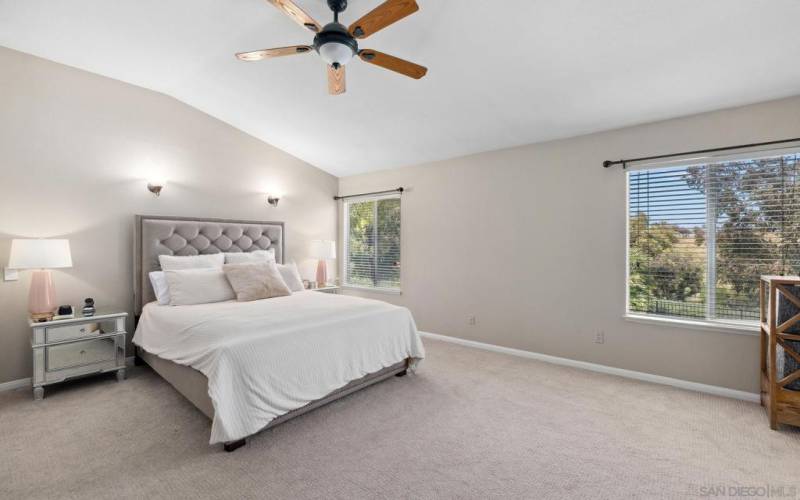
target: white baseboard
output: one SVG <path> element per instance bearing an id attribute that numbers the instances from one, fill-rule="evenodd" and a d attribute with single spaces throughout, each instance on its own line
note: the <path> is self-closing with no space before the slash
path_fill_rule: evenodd
<path id="1" fill-rule="evenodd" d="M 31 378 L 24 378 L 22 379 L 14 380 L 2 383 L 0 383 L 0 392 L 18 389 L 21 388 L 31 388 Z"/>
<path id="2" fill-rule="evenodd" d="M 22 379 L 14 380 L 8 382 L 0 383 L 0 392 L 1 392 L 23 388 L 30 388 L 32 382 L 31 378 L 26 378 Z M 134 366 L 135 357 L 131 356 L 126 358 L 126 366 L 129 367 Z"/>
<path id="3" fill-rule="evenodd" d="M 760 403 L 760 395 L 756 393 L 751 393 L 718 386 L 704 384 L 658 375 L 619 368 L 588 362 L 559 357 L 464 339 L 426 332 L 419 332 L 421 336 L 429 338 L 484 350 L 537 360 L 549 363 L 577 368 L 607 374 L 695 391 L 725 397 L 752 402 Z"/>

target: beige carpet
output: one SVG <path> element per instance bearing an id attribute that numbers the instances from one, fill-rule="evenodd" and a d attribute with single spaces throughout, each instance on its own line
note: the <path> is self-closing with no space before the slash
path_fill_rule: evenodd
<path id="1" fill-rule="evenodd" d="M 81 381 L 50 390 L 45 401 L 34 403 L 28 390 L 0 393 L 0 497 L 5 498 L 415 498 L 632 498 L 689 497 L 709 492 L 702 488 L 743 486 L 796 488 L 800 497 L 800 431 L 789 429 L 770 431 L 763 410 L 757 405 L 471 349 L 428 340 L 429 357 L 417 375 L 391 379 L 250 439 L 248 445 L 230 455 L 207 445 L 210 425 L 206 418 L 148 368 L 133 369 L 128 380 L 118 385 L 111 376 Z"/>

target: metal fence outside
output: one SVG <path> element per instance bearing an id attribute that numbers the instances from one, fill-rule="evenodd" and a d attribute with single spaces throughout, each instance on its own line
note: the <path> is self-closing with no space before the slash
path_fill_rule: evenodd
<path id="1" fill-rule="evenodd" d="M 698 319 L 706 319 L 706 304 L 697 302 L 685 302 L 662 299 L 652 299 L 647 301 L 647 305 L 645 310 L 635 310 L 635 312 L 642 312 L 655 315 L 670 316 Z M 759 320 L 759 309 L 757 303 L 752 306 L 745 306 L 729 307 L 722 304 L 718 304 L 715 309 L 715 315 L 717 319 L 745 320 Z"/>

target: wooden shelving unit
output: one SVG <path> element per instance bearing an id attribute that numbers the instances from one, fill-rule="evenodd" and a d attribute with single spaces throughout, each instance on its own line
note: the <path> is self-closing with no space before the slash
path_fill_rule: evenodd
<path id="1" fill-rule="evenodd" d="M 771 429 L 777 429 L 780 424 L 800 425 L 800 391 L 788 389 L 785 387 L 800 379 L 800 369 L 787 373 L 777 373 L 778 347 L 782 348 L 784 353 L 800 363 L 800 353 L 786 341 L 800 341 L 800 333 L 788 333 L 787 330 L 800 325 L 800 312 L 778 324 L 778 300 L 784 298 L 800 310 L 800 297 L 793 287 L 800 284 L 800 276 L 762 276 L 760 282 L 761 368 L 761 404 L 767 409 Z"/>

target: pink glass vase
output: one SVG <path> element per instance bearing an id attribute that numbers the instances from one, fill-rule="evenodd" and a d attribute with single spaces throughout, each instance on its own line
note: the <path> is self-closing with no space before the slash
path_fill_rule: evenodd
<path id="1" fill-rule="evenodd" d="M 57 306 L 56 302 L 54 285 L 51 272 L 48 270 L 37 270 L 32 273 L 31 283 L 29 293 L 29 311 L 33 319 L 48 319 L 52 317 Z"/>
<path id="2" fill-rule="evenodd" d="M 319 259 L 316 274 L 317 287 L 324 287 L 327 282 L 327 263 L 325 259 Z"/>

